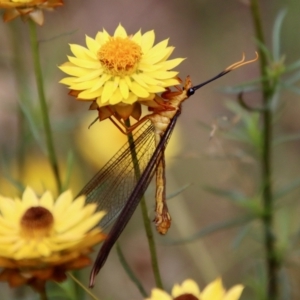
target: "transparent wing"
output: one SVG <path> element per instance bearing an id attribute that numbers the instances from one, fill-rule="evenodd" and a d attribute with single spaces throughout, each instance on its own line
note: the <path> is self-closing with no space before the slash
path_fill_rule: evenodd
<path id="1" fill-rule="evenodd" d="M 94 286 L 95 277 L 104 264 L 114 244 L 128 223 L 148 186 L 155 173 L 158 164 L 164 155 L 164 150 L 168 142 L 173 130 L 180 112 L 179 110 L 171 121 L 167 129 L 153 152 L 151 151 L 150 155 L 146 154 L 142 155 L 148 158 L 144 160 L 149 162 L 145 165 L 144 163 L 139 166 L 140 162 L 136 158 L 142 156 L 137 151 L 132 148 L 132 144 L 130 144 L 129 151 L 137 152 L 136 155 L 131 156 L 133 159 L 135 167 L 131 170 L 138 173 L 139 180 L 126 199 L 126 204 L 118 214 L 118 218 L 114 224 L 102 246 L 98 254 L 90 276 L 90 287 Z M 150 145 L 154 145 L 154 138 L 152 134 L 153 141 Z M 136 169 L 138 164 L 139 170 Z M 147 152 L 150 149 L 146 149 Z"/>
<path id="2" fill-rule="evenodd" d="M 105 210 L 107 213 L 100 223 L 101 228 L 106 228 L 113 222 L 125 205 L 137 182 L 140 176 L 136 176 L 137 173 L 142 174 L 150 160 L 155 148 L 154 127 L 150 121 L 147 121 L 138 131 L 134 133 L 132 143 L 126 143 L 87 184 L 80 192 L 79 195 L 86 195 L 86 203 L 97 203 L 97 210 Z M 138 161 L 139 173 L 135 171 L 136 166 L 134 161 Z M 132 153 L 132 148 L 135 149 L 136 156 L 133 160 Z"/>

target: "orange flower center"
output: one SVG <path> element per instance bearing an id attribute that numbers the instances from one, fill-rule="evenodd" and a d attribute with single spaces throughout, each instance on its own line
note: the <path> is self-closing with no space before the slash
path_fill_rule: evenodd
<path id="1" fill-rule="evenodd" d="M 25 3 L 34 2 L 31 0 L 12 0 L 9 2 L 18 3 Z"/>
<path id="2" fill-rule="evenodd" d="M 129 38 L 111 37 L 109 41 L 102 45 L 98 52 L 98 58 L 106 72 L 114 76 L 119 76 L 130 75 L 134 73 L 137 69 L 142 56 L 142 50 L 140 46 Z"/>
<path id="3" fill-rule="evenodd" d="M 52 215 L 50 211 L 43 207 L 39 206 L 35 207 L 31 207 L 26 211 L 21 219 L 20 226 L 21 224 L 21 231 L 24 236 L 28 238 L 40 238 L 48 235 L 52 228 L 54 221 L 53 215 Z"/>
<path id="4" fill-rule="evenodd" d="M 198 298 L 191 294 L 184 294 L 179 296 L 175 298 L 173 299 L 175 300 L 198 300 Z"/>

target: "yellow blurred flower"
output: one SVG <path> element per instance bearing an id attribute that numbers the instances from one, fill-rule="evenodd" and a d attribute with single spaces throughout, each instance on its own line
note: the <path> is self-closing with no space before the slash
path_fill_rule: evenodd
<path id="1" fill-rule="evenodd" d="M 196 282 L 190 279 L 185 280 L 181 285 L 175 284 L 170 295 L 164 291 L 156 288 L 151 291 L 151 297 L 145 300 L 238 300 L 242 293 L 244 287 L 241 285 L 236 285 L 227 291 L 223 288 L 222 280 L 219 278 L 207 285 L 201 293 L 200 290 Z"/>
<path id="2" fill-rule="evenodd" d="M 32 189 L 27 187 L 23 194 L 22 199 L 14 199 L 0 196 L 0 267 L 5 268 L 0 274 L 0 281 L 8 281 L 11 286 L 18 286 L 26 283 L 37 289 L 41 289 L 47 280 L 63 281 L 66 277 L 65 271 L 80 268 L 90 264 L 87 254 L 91 252 L 91 247 L 103 240 L 105 236 L 97 225 L 106 212 L 96 212 L 96 204 L 85 205 L 85 197 L 81 196 L 74 200 L 70 191 L 63 192 L 55 202 L 50 192 L 45 192 L 39 199 Z"/>
<path id="3" fill-rule="evenodd" d="M 3 16 L 3 21 L 7 22 L 12 20 L 19 16 L 26 20 L 28 17 L 41 26 L 44 22 L 43 10 L 53 10 L 55 7 L 63 5 L 63 0 L 0 0 L 0 8 L 6 9 Z"/>
<path id="4" fill-rule="evenodd" d="M 80 153 L 87 162 L 96 169 L 103 167 L 106 162 L 112 157 L 112 153 L 116 153 L 124 144 L 128 143 L 128 137 L 115 128 L 115 125 L 111 122 L 105 122 L 93 126 L 87 130 L 87 126 L 91 121 L 90 115 L 86 115 L 81 121 L 75 133 L 75 141 Z M 174 158 L 181 154 L 183 145 L 181 141 L 183 137 L 183 132 L 179 123 L 176 127 L 168 144 L 168 146 L 165 150 L 165 156 L 168 162 L 169 167 L 175 162 Z M 39 170 L 33 170 L 32 173 L 34 173 Z M 74 183 L 74 189 L 76 184 Z"/>
<path id="5" fill-rule="evenodd" d="M 60 82 L 68 86 L 71 90 L 70 94 L 80 100 L 95 101 L 90 108 L 94 109 L 98 109 L 100 119 L 105 119 L 113 113 L 117 114 L 121 118 L 127 118 L 131 115 L 139 119 L 140 107 L 136 102 L 141 101 L 153 100 L 156 93 L 164 92 L 167 87 L 177 85 L 179 82 L 176 76 L 179 72 L 169 71 L 185 60 L 182 58 L 168 60 L 175 47 L 168 46 L 168 40 L 164 40 L 154 46 L 155 34 L 153 30 L 142 34 L 140 30 L 136 34 L 128 36 L 124 28 L 120 24 L 115 31 L 114 35 L 110 36 L 105 30 L 97 33 L 95 39 L 87 36 L 86 39 L 87 48 L 74 44 L 69 45 L 74 56 L 68 56 L 69 61 L 60 66 L 61 70 L 71 76 L 63 79 Z"/>
<path id="6" fill-rule="evenodd" d="M 57 188 L 55 178 L 50 165 L 46 157 L 36 152 L 31 149 L 28 155 L 24 158 L 24 162 L 22 166 L 22 172 L 18 171 L 18 167 L 15 160 L 7 166 L 7 172 L 14 181 L 4 176 L 3 172 L 0 172 L 0 190 L 2 195 L 13 197 L 19 195 L 20 191 L 20 186 L 30 186 L 37 194 L 43 194 L 47 190 L 56 195 Z M 80 170 L 78 165 L 74 165 L 71 171 L 72 175 L 68 183 L 68 188 L 75 192 L 79 192 L 80 188 L 83 183 L 82 171 Z M 69 171 L 65 161 L 61 160 L 59 162 L 61 178 L 66 178 Z M 20 183 L 19 187 L 16 183 Z"/>

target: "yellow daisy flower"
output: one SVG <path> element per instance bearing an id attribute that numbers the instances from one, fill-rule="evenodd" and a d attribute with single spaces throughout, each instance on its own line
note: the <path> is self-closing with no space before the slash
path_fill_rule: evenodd
<path id="1" fill-rule="evenodd" d="M 28 17 L 41 26 L 44 22 L 43 10 L 53 10 L 55 7 L 63 5 L 63 0 L 0 0 L 0 8 L 4 8 L 5 10 L 3 17 L 3 21 L 7 22 L 12 20 L 19 16 L 21 16 L 25 21 Z"/>
<path id="2" fill-rule="evenodd" d="M 68 86 L 71 90 L 70 94 L 80 100 L 95 101 L 90 108 L 95 109 L 100 109 L 99 116 L 102 120 L 113 113 L 118 113 L 121 118 L 127 118 L 131 115 L 138 118 L 140 113 L 140 109 L 139 105 L 135 105 L 137 101 L 142 101 L 153 100 L 156 93 L 164 92 L 167 87 L 177 85 L 179 82 L 176 76 L 179 72 L 169 71 L 185 60 L 182 58 L 168 60 L 175 47 L 168 46 L 168 40 L 164 40 L 154 46 L 155 34 L 153 30 L 143 34 L 139 31 L 133 35 L 128 35 L 123 27 L 120 24 L 115 31 L 114 35 L 110 36 L 105 30 L 97 33 L 95 39 L 87 36 L 86 39 L 87 48 L 79 45 L 71 44 L 71 50 L 74 56 L 68 56 L 69 61 L 60 66 L 61 70 L 71 76 L 63 79 L 60 82 Z"/>
<path id="3" fill-rule="evenodd" d="M 0 281 L 8 281 L 11 286 L 17 286 L 28 283 L 34 287 L 38 287 L 44 284 L 46 280 L 50 280 L 61 281 L 66 278 L 65 271 L 80 268 L 90 264 L 90 260 L 86 255 L 91 251 L 91 247 L 106 238 L 97 225 L 101 219 L 105 214 L 105 212 L 96 212 L 96 204 L 91 204 L 85 205 L 85 197 L 81 196 L 74 200 L 70 191 L 63 192 L 55 202 L 50 192 L 45 192 L 39 199 L 31 188 L 27 187 L 23 194 L 22 199 L 13 199 L 0 196 L 0 267 L 5 268 L 0 274 Z"/>
<path id="4" fill-rule="evenodd" d="M 241 285 L 237 285 L 226 291 L 223 286 L 222 282 L 223 281 L 219 278 L 209 284 L 201 293 L 196 282 L 190 279 L 185 280 L 181 285 L 175 284 L 170 295 L 166 292 L 156 288 L 151 291 L 151 297 L 145 300 L 238 300 L 242 293 L 244 287 Z"/>

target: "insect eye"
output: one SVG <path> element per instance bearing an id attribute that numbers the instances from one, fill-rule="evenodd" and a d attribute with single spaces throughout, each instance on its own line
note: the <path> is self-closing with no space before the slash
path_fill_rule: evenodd
<path id="1" fill-rule="evenodd" d="M 195 93 L 195 89 L 193 88 L 189 88 L 187 92 L 187 95 L 190 96 L 194 94 Z"/>

